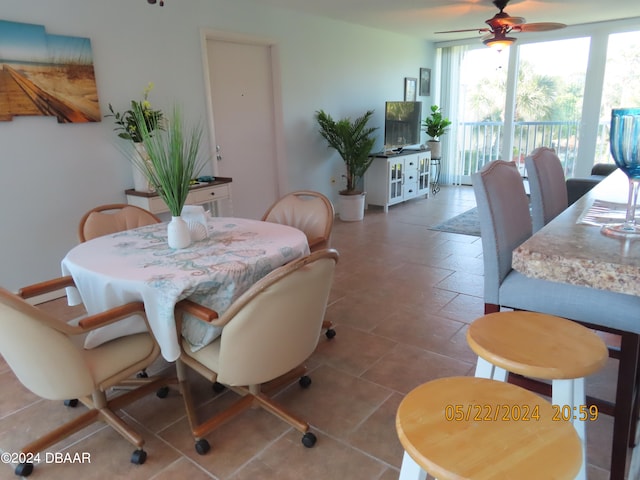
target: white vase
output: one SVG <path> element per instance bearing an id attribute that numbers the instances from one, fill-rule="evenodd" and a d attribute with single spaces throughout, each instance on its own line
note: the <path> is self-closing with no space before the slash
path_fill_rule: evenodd
<path id="1" fill-rule="evenodd" d="M 341 221 L 361 221 L 364 217 L 365 193 L 359 193 L 361 194 L 347 195 L 339 194 L 339 216 Z"/>
<path id="2" fill-rule="evenodd" d="M 134 190 L 141 192 L 153 192 L 156 190 L 135 162 L 132 166 L 133 172 Z M 144 143 L 133 143 L 137 154 L 144 163 L 146 164 L 147 168 L 151 168 L 151 160 L 144 146 Z"/>
<path id="3" fill-rule="evenodd" d="M 191 243 L 191 237 L 188 225 L 181 216 L 173 216 L 167 227 L 168 239 L 168 246 L 173 249 L 182 249 L 188 247 Z"/>

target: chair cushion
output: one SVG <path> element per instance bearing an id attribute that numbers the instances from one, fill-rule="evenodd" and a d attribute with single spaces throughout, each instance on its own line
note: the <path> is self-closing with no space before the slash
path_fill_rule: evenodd
<path id="1" fill-rule="evenodd" d="M 195 351 L 191 348 L 191 344 L 186 339 L 182 338 L 182 354 L 192 358 L 198 362 L 213 373 L 215 376 L 205 375 L 202 371 L 201 373 L 211 381 L 215 381 L 215 377 L 219 369 L 220 347 L 221 343 L 220 338 Z"/>
<path id="2" fill-rule="evenodd" d="M 155 343 L 152 337 L 147 333 L 141 333 L 118 338 L 102 344 L 97 348 L 83 350 L 83 353 L 93 376 L 95 383 L 99 385 L 108 380 L 121 377 L 125 378 L 130 375 L 122 373 L 130 370 L 137 371 L 136 364 L 145 360 L 151 355 L 155 347 Z"/>
<path id="3" fill-rule="evenodd" d="M 640 321 L 637 316 L 640 309 L 640 297 L 586 287 L 531 278 L 512 270 L 505 278 L 499 289 L 500 305 L 507 307 L 555 315 L 577 321 L 634 333 L 640 334 Z"/>

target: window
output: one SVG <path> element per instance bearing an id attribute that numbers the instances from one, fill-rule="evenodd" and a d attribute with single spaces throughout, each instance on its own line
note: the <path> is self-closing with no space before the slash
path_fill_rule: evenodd
<path id="1" fill-rule="evenodd" d="M 567 31 L 538 35 L 549 40 L 528 42 L 524 34 L 511 48 L 500 53 L 480 46 L 476 41 L 438 48 L 442 63 L 443 84 L 452 85 L 443 90 L 441 98 L 434 102 L 450 108 L 454 133 L 443 146 L 443 155 L 451 160 L 444 165 L 447 183 L 469 183 L 470 175 L 495 158 L 511 159 L 523 163 L 524 157 L 537 147 L 546 146 L 556 149 L 565 169 L 566 177 L 587 175 L 594 163 L 611 162 L 608 133 L 611 107 L 640 107 L 640 91 L 637 80 L 640 76 L 640 32 L 636 18 L 593 25 L 576 26 L 574 35 L 567 39 Z"/>
<path id="2" fill-rule="evenodd" d="M 637 82 L 640 77 L 640 33 L 640 31 L 613 34 L 609 36 L 600 112 L 598 134 L 598 141 L 596 146 L 595 163 L 612 163 L 613 160 L 609 152 L 609 127 L 612 108 L 627 107 L 640 107 L 640 89 Z"/>
<path id="3" fill-rule="evenodd" d="M 458 110 L 457 148 L 462 164 L 462 183 L 469 183 L 468 175 L 478 170 L 485 164 L 500 157 L 502 148 L 502 138 L 507 77 L 508 50 L 498 53 L 493 49 L 482 47 L 465 51 L 461 62 Z"/>
<path id="4" fill-rule="evenodd" d="M 557 153 L 564 167 L 566 177 L 573 177 L 579 139 L 579 130 L 581 118 L 590 42 L 590 38 L 573 39 L 525 44 L 520 46 L 514 115 L 514 158 L 523 170 L 525 156 L 529 154 L 536 148 L 543 146 L 553 148 Z"/>

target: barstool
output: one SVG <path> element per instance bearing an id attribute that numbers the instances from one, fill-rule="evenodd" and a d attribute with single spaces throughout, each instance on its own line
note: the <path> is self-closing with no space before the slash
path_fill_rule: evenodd
<path id="1" fill-rule="evenodd" d="M 599 371 L 607 363 L 608 351 L 602 339 L 592 331 L 574 322 L 551 315 L 520 311 L 506 311 L 486 315 L 474 321 L 467 330 L 467 342 L 478 357 L 475 376 L 506 382 L 509 371 L 523 376 L 552 381 L 552 400 L 557 418 L 564 418 L 572 423 L 582 443 L 583 463 L 577 478 L 586 480 L 586 422 L 594 418 L 586 403 L 585 377 Z"/>
<path id="2" fill-rule="evenodd" d="M 525 480 L 542 479 L 573 480 L 579 472 L 582 462 L 581 441 L 569 422 L 553 420 L 554 408 L 547 400 L 519 386 L 489 379 L 469 377 L 449 377 L 428 382 L 411 391 L 402 401 L 397 411 L 396 426 L 398 437 L 405 451 L 399 480 L 425 480 L 427 472 L 439 480 L 467 479 L 480 480 L 499 478 Z"/>

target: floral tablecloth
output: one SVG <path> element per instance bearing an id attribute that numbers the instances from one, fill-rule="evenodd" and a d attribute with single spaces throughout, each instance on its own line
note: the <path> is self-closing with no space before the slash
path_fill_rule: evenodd
<path id="1" fill-rule="evenodd" d="M 291 227 L 248 219 L 212 217 L 208 219 L 208 237 L 182 250 L 171 250 L 167 244 L 166 222 L 97 238 L 74 247 L 62 260 L 62 273 L 74 277 L 77 287 L 68 291 L 70 303 L 84 303 L 89 314 L 98 313 L 114 306 L 133 301 L 143 301 L 150 325 L 166 360 L 173 361 L 179 357 L 179 347 L 175 324 L 174 307 L 177 302 L 188 297 L 221 313 L 254 283 L 276 268 L 310 253 L 304 232 Z M 146 330 L 143 320 L 139 316 L 90 332 L 84 347 L 91 348 L 116 337 Z M 186 318 L 183 334 L 196 350 L 219 336 L 219 330 L 192 318 Z"/>

